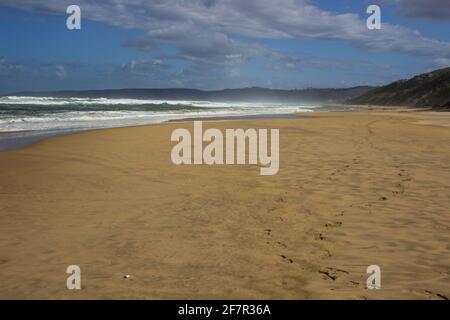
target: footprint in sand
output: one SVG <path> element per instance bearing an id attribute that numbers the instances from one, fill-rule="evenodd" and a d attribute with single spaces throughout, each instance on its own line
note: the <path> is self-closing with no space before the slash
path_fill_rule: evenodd
<path id="1" fill-rule="evenodd" d="M 268 210 L 268 212 L 272 212 L 277 210 L 282 209 L 283 205 L 282 203 L 286 202 L 285 198 L 284 197 L 280 195 L 274 200 L 275 204 L 271 206 Z M 285 194 L 287 194 L 286 192 Z"/>
<path id="2" fill-rule="evenodd" d="M 433 297 L 434 298 L 438 298 L 444 300 L 449 300 L 449 298 L 448 297 L 444 295 L 439 293 L 435 293 L 428 290 L 423 291 L 429 296 Z"/>
<path id="3" fill-rule="evenodd" d="M 278 241 L 275 243 L 281 247 L 286 248 L 288 248 L 286 247 L 288 246 L 283 243 L 279 241 Z"/>
<path id="4" fill-rule="evenodd" d="M 323 254 L 322 254 L 321 258 L 330 258 L 332 255 L 330 250 L 326 249 L 325 249 Z"/>
<path id="5" fill-rule="evenodd" d="M 318 272 L 326 276 L 326 279 L 330 279 L 334 281 L 344 274 L 349 274 L 349 272 L 345 270 L 341 269 L 334 268 L 330 267 L 325 267 L 327 268 L 319 269 Z"/>
<path id="6" fill-rule="evenodd" d="M 340 213 L 334 215 L 337 216 L 344 216 L 345 211 L 341 211 Z"/>
<path id="7" fill-rule="evenodd" d="M 324 240 L 325 238 L 323 234 L 321 233 L 316 233 L 314 236 L 315 240 Z"/>
<path id="8" fill-rule="evenodd" d="M 350 280 L 349 282 L 352 286 L 359 287 L 361 284 L 359 282 Z"/>
<path id="9" fill-rule="evenodd" d="M 326 223 L 324 226 L 327 228 L 337 227 L 341 227 L 342 226 L 342 222 L 340 221 L 335 221 L 337 222 L 330 223 Z"/>
<path id="10" fill-rule="evenodd" d="M 293 260 L 289 258 L 284 255 L 280 255 L 281 258 L 285 261 L 291 264 L 291 263 L 295 262 Z"/>

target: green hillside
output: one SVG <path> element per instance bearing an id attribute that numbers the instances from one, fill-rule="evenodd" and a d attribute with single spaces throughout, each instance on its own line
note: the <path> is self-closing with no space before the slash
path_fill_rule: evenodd
<path id="1" fill-rule="evenodd" d="M 450 109 L 450 68 L 445 68 L 416 76 L 408 80 L 402 80 L 394 82 L 388 85 L 373 89 L 358 97 L 347 101 L 351 104 L 374 105 L 399 106 L 429 107 Z"/>

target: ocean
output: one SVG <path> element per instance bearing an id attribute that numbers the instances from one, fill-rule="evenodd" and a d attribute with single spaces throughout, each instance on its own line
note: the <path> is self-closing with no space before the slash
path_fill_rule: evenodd
<path id="1" fill-rule="evenodd" d="M 0 98 L 0 151 L 10 150 L 29 145 L 48 137 L 86 130 L 161 123 L 173 120 L 192 119 L 212 119 L 247 116 L 278 116 L 291 113 L 312 111 L 318 107 L 310 105 L 281 104 L 269 103 L 248 103 L 197 101 L 172 101 L 133 99 L 83 98 L 29 97 L 8 96 Z"/>
<path id="2" fill-rule="evenodd" d="M 311 106 L 288 104 L 260 103 L 235 103 L 200 101 L 165 101 L 132 99 L 82 98 L 27 97 L 8 96 L 0 98 L 0 132 L 64 130 L 76 130 L 117 127 L 157 123 L 186 118 L 199 118 L 253 115 L 285 114 L 311 111 L 317 107 Z"/>

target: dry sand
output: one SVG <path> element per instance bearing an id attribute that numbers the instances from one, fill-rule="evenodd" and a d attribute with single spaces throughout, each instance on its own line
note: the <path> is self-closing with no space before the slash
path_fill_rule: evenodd
<path id="1" fill-rule="evenodd" d="M 256 166 L 174 166 L 170 159 L 170 133 L 177 127 L 193 128 L 191 123 L 180 123 L 93 131 L 49 139 L 27 148 L 0 154 L 0 298 L 61 299 L 96 298 L 102 299 L 135 298 L 280 299 L 341 298 L 362 299 L 442 299 L 450 296 L 450 143 L 450 114 L 362 111 L 347 113 L 318 113 L 309 118 L 292 119 L 209 122 L 203 127 L 232 128 L 280 128 L 280 172 L 274 176 L 260 176 Z M 81 266 L 83 289 L 69 291 L 66 287 L 66 267 L 73 264 Z M 366 290 L 366 267 L 373 264 L 380 265 L 382 273 L 382 289 Z"/>

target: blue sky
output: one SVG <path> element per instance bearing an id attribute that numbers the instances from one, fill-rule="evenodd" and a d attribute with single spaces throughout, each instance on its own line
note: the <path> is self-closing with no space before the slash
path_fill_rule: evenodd
<path id="1" fill-rule="evenodd" d="M 319 1 L 297 0 L 247 0 L 198 0 L 112 1 L 18 0 L 0 2 L 0 94 L 25 90 L 66 90 L 139 87 L 191 87 L 203 89 L 215 89 L 257 86 L 288 89 L 312 87 L 347 87 L 359 85 L 378 85 L 450 65 L 450 5 L 447 0 Z M 366 26 L 366 9 L 369 4 L 377 4 L 382 8 L 382 30 L 368 30 Z M 81 30 L 67 30 L 66 25 L 66 7 L 75 3 L 81 7 Z"/>

